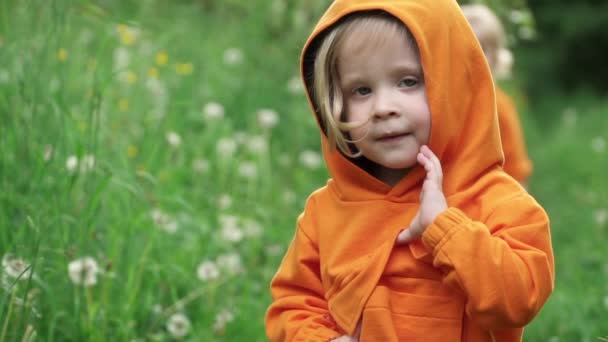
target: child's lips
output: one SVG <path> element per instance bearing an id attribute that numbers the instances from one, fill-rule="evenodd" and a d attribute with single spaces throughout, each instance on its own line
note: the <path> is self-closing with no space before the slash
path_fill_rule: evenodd
<path id="1" fill-rule="evenodd" d="M 378 138 L 376 140 L 383 143 L 391 143 L 398 142 L 402 139 L 410 135 L 410 133 L 404 132 L 402 133 L 390 133 L 382 135 Z"/>

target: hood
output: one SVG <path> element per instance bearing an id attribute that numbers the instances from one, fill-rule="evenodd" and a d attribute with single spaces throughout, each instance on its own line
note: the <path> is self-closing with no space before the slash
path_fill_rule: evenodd
<path id="1" fill-rule="evenodd" d="M 444 180 L 443 187 L 446 198 L 464 191 L 486 172 L 502 165 L 503 157 L 499 133 L 492 76 L 483 52 L 469 25 L 455 0 L 336 0 L 328 9 L 319 21 L 304 46 L 301 57 L 301 71 L 307 92 L 308 100 L 314 113 L 318 112 L 313 95 L 313 70 L 316 53 L 324 34 L 343 18 L 356 12 L 380 10 L 389 13 L 407 26 L 418 45 L 424 75 L 432 125 L 429 146 L 439 158 L 443 166 Z M 330 149 L 319 117 L 315 115 L 321 135 L 323 154 L 332 179 L 331 184 L 343 200 L 389 199 L 400 202 L 417 202 L 421 184 L 426 176 L 422 167 L 416 166 L 394 187 L 384 183 L 362 169 L 354 159 L 347 158 L 336 149 Z"/>

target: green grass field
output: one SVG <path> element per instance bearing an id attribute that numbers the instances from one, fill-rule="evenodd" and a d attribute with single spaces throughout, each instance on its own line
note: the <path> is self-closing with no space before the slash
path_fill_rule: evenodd
<path id="1" fill-rule="evenodd" d="M 270 300 L 268 284 L 293 233 L 296 218 L 310 192 L 325 183 L 327 176 L 320 154 L 317 130 L 297 77 L 299 51 L 325 1 L 292 2 L 270 1 L 107 1 L 95 6 L 86 1 L 0 1 L 0 255 L 3 259 L 0 295 L 0 341 L 137 341 L 182 339 L 196 341 L 264 341 L 263 317 Z M 531 108 L 524 96 L 518 96 L 535 171 L 529 187 L 551 216 L 557 273 L 556 290 L 536 320 L 527 329 L 526 341 L 597 341 L 608 335 L 608 99 L 584 94 L 567 97 L 547 97 Z"/>

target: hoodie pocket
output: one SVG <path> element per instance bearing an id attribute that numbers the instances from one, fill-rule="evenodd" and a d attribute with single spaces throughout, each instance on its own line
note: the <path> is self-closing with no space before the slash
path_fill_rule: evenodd
<path id="1" fill-rule="evenodd" d="M 456 297 L 431 296 L 391 291 L 386 287 L 380 286 L 375 289 L 364 310 L 361 341 L 378 341 L 382 339 L 389 341 L 423 341 L 427 342 L 440 341 L 461 341 L 464 310 L 464 301 Z"/>

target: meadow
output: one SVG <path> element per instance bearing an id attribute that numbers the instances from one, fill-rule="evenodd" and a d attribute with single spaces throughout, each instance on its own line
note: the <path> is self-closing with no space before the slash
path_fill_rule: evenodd
<path id="1" fill-rule="evenodd" d="M 266 341 L 262 319 L 270 300 L 268 285 L 294 232 L 296 218 L 310 192 L 324 184 L 328 177 L 320 152 L 318 131 L 298 77 L 299 51 L 326 1 L 106 1 L 66 1 L 9 0 L 0 2 L 0 255 L 2 259 L 0 298 L 0 341 L 167 341 L 177 339 L 197 341 Z M 525 341 L 597 341 L 608 334 L 608 97 L 581 91 L 565 96 L 549 94 L 533 102 L 517 89 L 523 80 L 516 79 L 507 85 L 520 107 L 534 172 L 528 189 L 549 212 L 556 263 L 556 288 L 551 298 L 527 330 Z"/>

